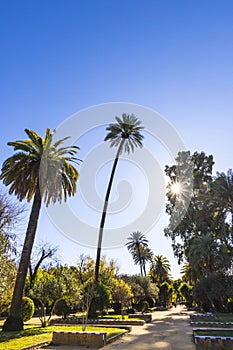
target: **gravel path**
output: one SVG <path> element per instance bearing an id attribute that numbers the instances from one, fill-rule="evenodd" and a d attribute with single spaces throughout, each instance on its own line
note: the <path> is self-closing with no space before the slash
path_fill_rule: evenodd
<path id="1" fill-rule="evenodd" d="M 191 338 L 192 334 L 192 329 L 189 325 L 188 321 L 190 312 L 187 312 L 186 309 L 181 306 L 177 306 L 177 308 L 173 308 L 168 311 L 158 311 L 153 313 L 153 321 L 143 326 L 136 326 L 132 327 L 132 332 L 128 333 L 111 344 L 109 344 L 102 349 L 106 350 L 158 350 L 195 350 L 195 346 L 192 342 Z M 45 349 L 56 350 L 68 350 L 77 349 L 83 350 L 87 348 L 83 346 L 82 347 L 58 346 L 49 346 Z"/>

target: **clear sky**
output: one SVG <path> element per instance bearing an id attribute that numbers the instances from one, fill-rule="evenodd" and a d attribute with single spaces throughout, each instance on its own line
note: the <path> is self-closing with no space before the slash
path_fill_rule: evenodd
<path id="1" fill-rule="evenodd" d="M 215 171 L 225 171 L 232 166 L 233 90 L 233 2 L 229 0 L 184 1 L 180 0 L 110 0 L 82 0 L 38 0 L 32 1 L 0 0 L 0 104 L 1 126 L 0 144 L 1 148 L 0 161 L 11 155 L 12 151 L 7 145 L 8 141 L 25 138 L 24 129 L 29 127 L 43 136 L 46 127 L 55 128 L 76 112 L 94 105 L 112 102 L 127 102 L 141 105 L 157 111 L 177 130 L 187 149 L 201 151 L 214 155 L 215 163 Z M 43 239 L 59 245 L 63 262 L 74 263 L 80 253 L 86 253 L 95 257 L 95 250 L 78 245 L 66 238 L 57 231 L 43 211 L 38 231 L 37 240 Z M 167 219 L 163 216 L 148 235 L 154 253 L 166 255 L 173 265 L 172 274 L 177 278 L 179 270 L 173 258 L 170 243 L 163 235 L 163 229 Z M 132 273 L 137 272 L 125 247 L 103 251 L 108 256 L 117 259 L 122 273 Z M 80 155 L 83 161 L 90 150 L 88 140 L 80 140 L 82 148 Z M 105 132 L 101 127 L 92 139 L 104 138 Z M 102 197 L 106 188 L 104 183 L 97 188 Z M 18 234 L 23 235 L 24 223 L 22 224 Z M 117 173 L 124 172 L 125 168 L 122 164 Z M 102 178 L 108 178 L 109 166 Z M 110 123 L 115 116 L 109 116 Z"/>

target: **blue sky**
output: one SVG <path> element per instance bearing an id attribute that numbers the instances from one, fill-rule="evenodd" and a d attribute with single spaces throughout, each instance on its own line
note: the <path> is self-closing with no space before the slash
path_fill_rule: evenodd
<path id="1" fill-rule="evenodd" d="M 179 133 L 187 148 L 193 151 L 204 151 L 208 154 L 213 154 L 216 163 L 215 170 L 225 171 L 232 166 L 233 88 L 233 4 L 231 0 L 216 1 L 148 0 L 108 1 L 83 1 L 65 0 L 33 1 L 0 1 L 0 94 L 1 134 L 0 138 L 1 152 L 1 162 L 13 151 L 6 145 L 8 141 L 25 138 L 24 129 L 31 128 L 43 135 L 46 127 L 55 128 L 71 115 L 81 110 L 97 104 L 112 102 L 129 102 L 145 106 L 155 110 L 165 117 Z M 38 232 L 38 239 L 45 238 L 60 245 L 64 261 L 72 263 L 80 253 L 87 253 L 95 256 L 94 248 L 89 250 L 71 242 L 56 231 L 43 212 Z M 155 253 L 168 256 L 174 266 L 172 272 L 175 277 L 179 270 L 172 259 L 170 244 L 162 235 L 163 219 L 160 225 L 154 228 L 157 233 L 156 239 L 152 233 L 148 235 Z M 125 248 L 106 251 L 107 255 L 118 259 L 121 272 L 136 272 L 131 259 Z M 87 140 L 81 149 L 83 159 L 89 150 Z M 20 231 L 23 236 L 23 224 Z"/>

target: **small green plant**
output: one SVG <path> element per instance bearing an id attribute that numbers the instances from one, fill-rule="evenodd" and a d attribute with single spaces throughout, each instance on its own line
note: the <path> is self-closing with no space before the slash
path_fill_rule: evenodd
<path id="1" fill-rule="evenodd" d="M 29 321 L 32 317 L 35 309 L 33 300 L 28 297 L 23 297 L 22 312 L 23 317 L 23 321 L 25 322 Z"/>

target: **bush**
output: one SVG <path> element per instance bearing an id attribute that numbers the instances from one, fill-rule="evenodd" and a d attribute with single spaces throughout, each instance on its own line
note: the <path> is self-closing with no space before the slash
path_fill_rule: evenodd
<path id="1" fill-rule="evenodd" d="M 114 302 L 112 305 L 113 310 L 114 308 L 114 313 L 117 315 L 121 313 L 121 303 L 117 302 Z"/>
<path id="2" fill-rule="evenodd" d="M 97 310 L 101 314 L 108 308 L 110 304 L 111 292 L 109 287 L 100 282 L 99 283 L 95 290 L 95 296 L 92 300 L 91 306 L 89 312 L 89 318 L 95 318 L 97 315 Z"/>
<path id="3" fill-rule="evenodd" d="M 142 313 L 147 312 L 148 312 L 149 306 L 149 305 L 148 301 L 144 300 L 146 301 L 143 301 L 142 306 L 142 310 L 141 308 Z"/>
<path id="4" fill-rule="evenodd" d="M 204 312 L 208 312 L 212 311 L 212 307 L 210 302 L 206 301 L 207 302 L 203 302 L 202 305 L 201 303 L 202 309 Z"/>
<path id="5" fill-rule="evenodd" d="M 155 298 L 149 297 L 145 300 L 149 303 L 149 307 L 152 308 L 155 306 L 156 302 Z"/>
<path id="6" fill-rule="evenodd" d="M 227 304 L 227 312 L 232 313 L 233 313 L 233 301 L 229 301 Z"/>
<path id="7" fill-rule="evenodd" d="M 33 300 L 28 297 L 23 297 L 22 311 L 23 321 L 25 322 L 29 321 L 32 317 L 34 313 L 34 309 L 35 309 Z"/>
<path id="8" fill-rule="evenodd" d="M 145 300 L 140 302 L 139 303 L 137 306 L 138 311 L 141 311 L 142 313 L 147 312 L 149 308 L 149 304 L 148 301 Z"/>
<path id="9" fill-rule="evenodd" d="M 72 308 L 69 305 L 66 299 L 63 299 L 59 300 L 56 304 L 54 309 L 54 313 L 58 316 L 62 316 L 63 318 L 67 318 L 68 315 L 72 312 Z"/>

